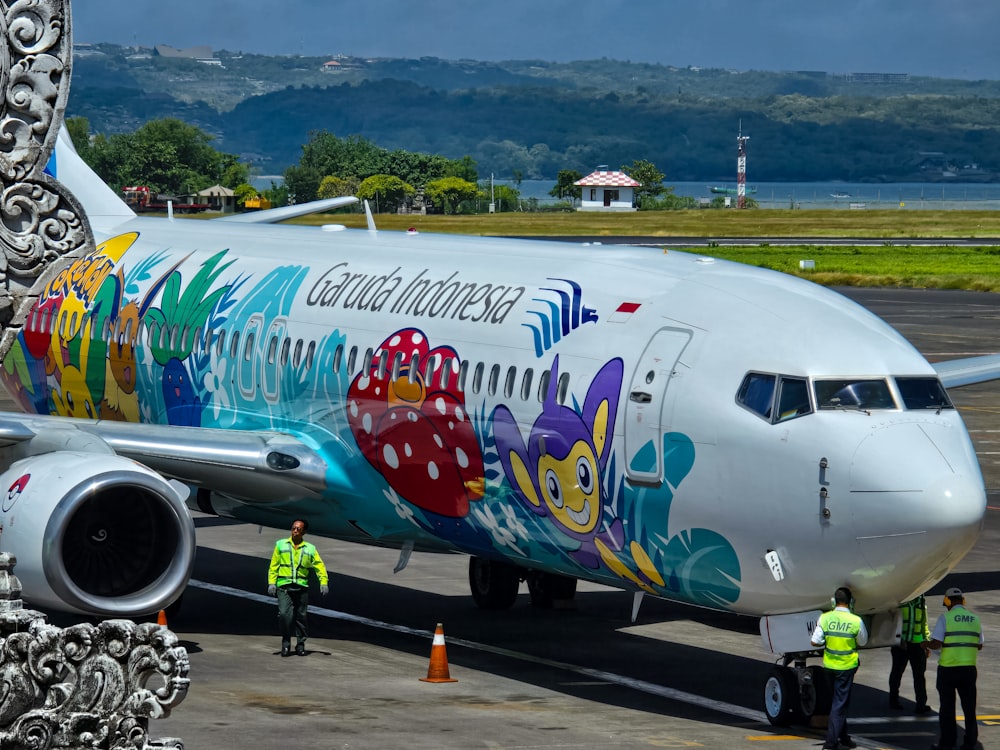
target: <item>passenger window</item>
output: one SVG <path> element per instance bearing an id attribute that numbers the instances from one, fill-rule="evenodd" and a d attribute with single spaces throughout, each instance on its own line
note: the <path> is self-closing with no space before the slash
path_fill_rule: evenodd
<path id="1" fill-rule="evenodd" d="M 307 348 L 305 365 L 306 369 L 311 369 L 313 365 L 315 350 L 316 345 L 314 341 L 310 341 Z"/>
<path id="2" fill-rule="evenodd" d="M 521 400 L 526 401 L 530 398 L 531 392 L 531 388 L 533 377 L 533 368 L 527 368 L 524 373 L 522 381 L 521 394 Z"/>
<path id="3" fill-rule="evenodd" d="M 388 366 L 388 350 L 383 349 L 378 359 L 377 370 L 377 379 L 385 379 Z"/>
<path id="4" fill-rule="evenodd" d="M 442 367 L 439 386 L 441 390 L 445 390 L 449 388 L 452 377 L 456 374 L 458 366 L 458 362 L 456 358 L 452 357 L 445 357 Z"/>
<path id="5" fill-rule="evenodd" d="M 782 421 L 807 414 L 812 411 L 809 399 L 809 391 L 807 381 L 803 379 L 782 377 L 780 383 L 778 417 L 777 421 Z"/>
<path id="6" fill-rule="evenodd" d="M 413 353 L 408 370 L 408 380 L 411 385 L 416 383 L 419 369 L 419 353 Z"/>
<path id="7" fill-rule="evenodd" d="M 480 393 L 485 369 L 484 363 L 480 362 L 476 366 L 473 377 L 473 393 L 476 394 Z"/>
<path id="8" fill-rule="evenodd" d="M 336 347 L 332 363 L 332 370 L 334 373 L 338 373 L 340 369 L 342 363 L 344 347 L 341 343 Z"/>
<path id="9" fill-rule="evenodd" d="M 776 380 L 776 376 L 772 374 L 754 373 L 749 373 L 745 377 L 737 393 L 737 403 L 770 422 Z"/>
<path id="10" fill-rule="evenodd" d="M 230 358 L 236 359 L 239 347 L 239 339 L 240 337 L 239 330 L 233 330 L 230 343 Z"/>
<path id="11" fill-rule="evenodd" d="M 556 398 L 559 404 L 565 404 L 569 388 L 570 378 L 569 373 L 565 372 L 559 376 Z"/>
<path id="12" fill-rule="evenodd" d="M 425 365 L 424 378 L 424 384 L 431 385 L 438 362 L 438 355 L 435 354 L 428 359 Z"/>
<path id="13" fill-rule="evenodd" d="M 286 337 L 283 341 L 281 349 L 280 358 L 280 363 L 282 367 L 286 366 L 288 362 L 291 342 L 291 339 Z"/>
<path id="14" fill-rule="evenodd" d="M 894 409 L 896 406 L 885 380 L 875 379 L 840 379 L 836 380 L 816 380 L 815 387 L 817 404 L 819 409 L 851 408 L 864 410 L 877 409 Z"/>
<path id="15" fill-rule="evenodd" d="M 496 394 L 498 386 L 501 367 L 498 363 L 492 367 L 489 378 L 487 389 L 488 395 L 493 396 Z"/>
<path id="16" fill-rule="evenodd" d="M 516 367 L 510 366 L 508 370 L 504 386 L 504 396 L 509 399 L 513 394 L 516 382 L 516 378 L 517 374 Z"/>
<path id="17" fill-rule="evenodd" d="M 255 337 L 254 332 L 252 331 L 245 337 L 244 352 L 244 360 L 249 362 L 251 358 L 253 351 L 253 345 Z"/>
<path id="18" fill-rule="evenodd" d="M 918 377 L 912 378 L 896 378 L 896 383 L 901 395 L 906 409 L 950 409 L 954 408 L 947 393 L 938 378 Z"/>
<path id="19" fill-rule="evenodd" d="M 349 375 L 355 372 L 356 363 L 358 350 L 356 346 L 353 346 L 349 352 L 348 361 L 347 367 Z"/>
<path id="20" fill-rule="evenodd" d="M 269 342 L 267 357 L 267 363 L 271 365 L 275 364 L 278 347 L 278 337 L 273 335 Z"/>
<path id="21" fill-rule="evenodd" d="M 458 381 L 457 387 L 459 392 L 463 392 L 465 389 L 468 371 L 468 366 L 469 364 L 467 360 L 462 360 L 459 366 Z"/>
<path id="22" fill-rule="evenodd" d="M 301 360 L 301 356 L 303 343 L 302 339 L 297 339 L 293 352 L 292 359 L 292 364 L 293 368 L 298 368 Z"/>
<path id="23" fill-rule="evenodd" d="M 548 391 L 551 378 L 551 370 L 544 370 L 540 377 L 537 395 L 537 399 L 540 403 L 544 403 Z"/>
<path id="24" fill-rule="evenodd" d="M 404 356 L 402 351 L 397 351 L 393 359 L 393 363 L 390 377 L 393 382 L 399 379 L 402 367 Z"/>
<path id="25" fill-rule="evenodd" d="M 223 354 L 225 347 L 226 331 L 222 330 L 218 332 L 216 342 L 216 354 L 217 358 L 221 358 Z"/>

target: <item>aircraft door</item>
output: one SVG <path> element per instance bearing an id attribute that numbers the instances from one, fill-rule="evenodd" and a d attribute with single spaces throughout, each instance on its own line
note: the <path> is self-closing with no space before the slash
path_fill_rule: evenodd
<path id="1" fill-rule="evenodd" d="M 655 334 L 645 349 L 631 378 L 626 395 L 624 434 L 626 476 L 634 483 L 657 486 L 663 482 L 663 466 L 662 433 L 667 429 L 669 416 L 664 411 L 667 389 L 677 361 L 691 339 L 691 331 L 677 328 L 663 328 Z"/>

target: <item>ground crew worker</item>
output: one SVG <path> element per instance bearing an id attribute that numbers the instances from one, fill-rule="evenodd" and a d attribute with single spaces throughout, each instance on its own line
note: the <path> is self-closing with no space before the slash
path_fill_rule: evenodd
<path id="1" fill-rule="evenodd" d="M 319 581 L 321 595 L 326 596 L 328 592 L 328 572 L 314 545 L 303 540 L 309 524 L 304 520 L 296 519 L 292 524 L 290 537 L 278 540 L 275 544 L 268 572 L 268 594 L 277 596 L 279 629 L 282 640 L 281 657 L 291 656 L 291 637 L 294 631 L 297 641 L 295 653 L 300 656 L 305 656 L 305 642 L 308 636 L 307 622 L 309 572 L 314 570 Z"/>
<path id="2" fill-rule="evenodd" d="M 939 744 L 932 746 L 936 750 L 952 750 L 957 740 L 956 691 L 961 702 L 965 724 L 965 736 L 961 747 L 965 750 L 972 750 L 978 746 L 978 729 L 976 711 L 977 656 L 983 645 L 984 641 L 979 617 L 966 609 L 964 605 L 964 596 L 961 590 L 955 587 L 947 589 L 943 601 L 947 611 L 939 617 L 932 632 L 929 648 L 933 650 L 941 649 L 936 684 L 939 695 Z"/>
<path id="3" fill-rule="evenodd" d="M 860 663 L 857 648 L 867 643 L 868 633 L 862 619 L 850 610 L 854 598 L 848 588 L 842 587 L 836 590 L 833 597 L 834 609 L 821 615 L 811 638 L 812 646 L 824 648 L 823 663 L 832 691 L 832 700 L 826 738 L 823 746 L 824 750 L 836 750 L 840 744 L 848 748 L 858 747 L 848 733 L 847 715 L 854 678 Z"/>
<path id="4" fill-rule="evenodd" d="M 889 702 L 890 708 L 899 710 L 903 708 L 899 694 L 903 674 L 908 663 L 912 673 L 916 703 L 915 712 L 919 714 L 927 713 L 932 710 L 928 704 L 925 677 L 928 643 L 930 639 L 925 598 L 921 595 L 900 605 L 902 624 L 900 643 L 891 647 L 892 664 L 889 679 Z"/>

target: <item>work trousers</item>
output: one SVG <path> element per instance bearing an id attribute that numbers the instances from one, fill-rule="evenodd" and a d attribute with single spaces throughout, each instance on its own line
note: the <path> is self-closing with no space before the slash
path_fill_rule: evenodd
<path id="1" fill-rule="evenodd" d="M 927 694 L 925 678 L 927 656 L 921 644 L 910 642 L 902 642 L 900 646 L 892 646 L 891 651 L 892 664 L 889 679 L 889 688 L 890 700 L 898 700 L 902 678 L 908 663 L 912 673 L 915 699 L 917 706 L 923 706 L 927 704 Z"/>
<path id="2" fill-rule="evenodd" d="M 849 708 L 853 683 L 858 667 L 846 670 L 837 670 L 826 668 L 826 672 L 832 693 L 832 699 L 825 742 L 824 747 L 835 748 L 841 740 L 849 739 L 847 712 Z"/>
<path id="3" fill-rule="evenodd" d="M 939 747 L 950 748 L 956 744 L 957 736 L 956 703 L 956 691 L 964 713 L 965 735 L 962 747 L 973 748 L 978 740 L 978 727 L 975 708 L 977 697 L 976 683 L 977 679 L 977 668 L 973 666 L 962 666 L 944 667 L 938 666 L 936 685 L 940 699 L 939 716 Z"/>
<path id="4" fill-rule="evenodd" d="M 277 589 L 279 630 L 283 645 L 289 645 L 292 634 L 296 635 L 297 644 L 304 644 L 308 636 L 307 624 L 308 588 L 294 585 L 287 585 Z"/>

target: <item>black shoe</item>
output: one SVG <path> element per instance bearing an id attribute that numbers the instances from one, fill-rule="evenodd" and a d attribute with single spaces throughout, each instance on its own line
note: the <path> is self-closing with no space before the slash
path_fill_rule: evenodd
<path id="1" fill-rule="evenodd" d="M 916 714 L 925 714 L 930 713 L 934 710 L 930 706 L 926 704 L 921 704 L 923 705 L 919 705 L 914 709 Z"/>
<path id="2" fill-rule="evenodd" d="M 831 744 L 825 744 L 822 746 L 822 750 L 837 750 L 838 746 L 837 744 L 829 745 Z"/>
<path id="3" fill-rule="evenodd" d="M 303 643 L 297 643 L 295 651 L 296 655 L 301 656 L 305 656 L 305 648 Z"/>
<path id="4" fill-rule="evenodd" d="M 281 652 L 281 657 L 289 657 L 291 654 L 291 650 L 290 645 L 282 645 Z"/>
<path id="5" fill-rule="evenodd" d="M 903 710 L 903 706 L 901 702 L 897 699 L 890 698 L 889 705 L 890 709 L 897 710 Z"/>
<path id="6" fill-rule="evenodd" d="M 847 748 L 856 748 L 858 744 L 849 737 L 845 738 L 841 738 L 839 742 L 840 745 Z"/>

